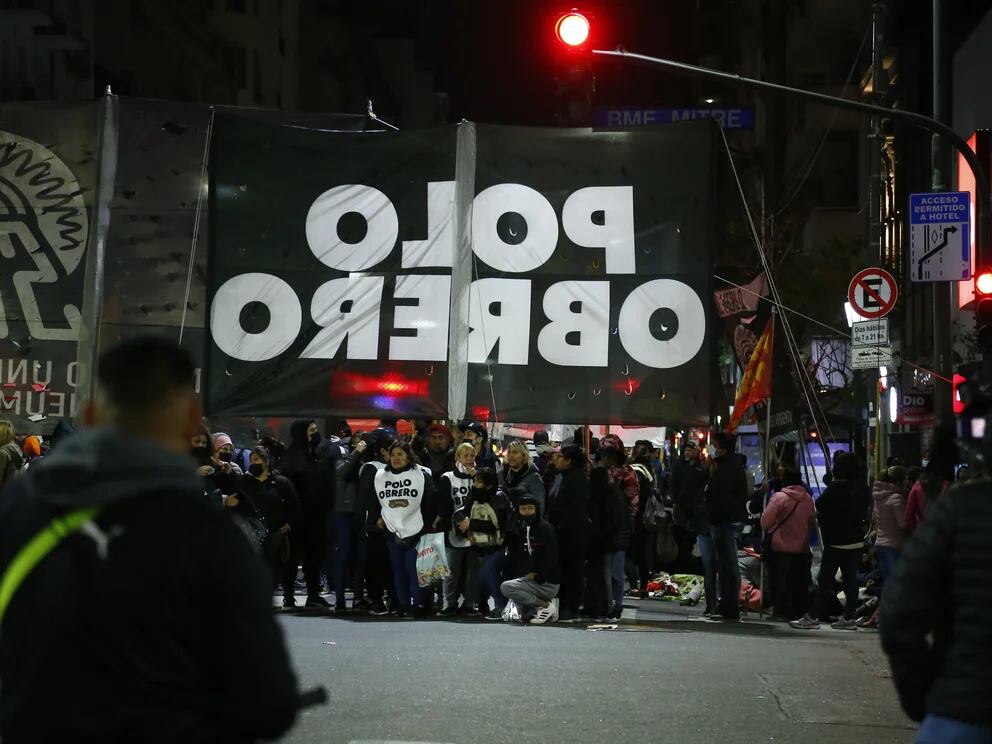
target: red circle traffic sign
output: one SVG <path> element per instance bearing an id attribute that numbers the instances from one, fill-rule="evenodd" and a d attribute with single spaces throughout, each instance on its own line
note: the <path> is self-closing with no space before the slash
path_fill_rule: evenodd
<path id="1" fill-rule="evenodd" d="M 890 273 L 881 268 L 870 268 L 861 271 L 855 275 L 849 286 L 848 299 L 855 313 L 866 319 L 876 319 L 886 316 L 894 307 L 898 298 L 898 287 L 895 279 Z"/>

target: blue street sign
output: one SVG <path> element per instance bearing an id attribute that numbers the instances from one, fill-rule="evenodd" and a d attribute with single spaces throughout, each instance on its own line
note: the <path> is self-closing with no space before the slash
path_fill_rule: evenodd
<path id="1" fill-rule="evenodd" d="M 971 275 L 970 247 L 971 225 L 969 192 L 913 193 L 910 197 L 910 272 L 912 281 L 919 282 L 957 281 L 969 279 Z"/>
<path id="2" fill-rule="evenodd" d="M 596 126 L 622 127 L 650 125 L 709 118 L 715 118 L 724 129 L 752 129 L 754 125 L 754 110 L 749 108 L 596 108 Z"/>

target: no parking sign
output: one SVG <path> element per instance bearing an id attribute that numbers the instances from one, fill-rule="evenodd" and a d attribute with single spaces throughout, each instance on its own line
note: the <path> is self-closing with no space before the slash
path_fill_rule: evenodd
<path id="1" fill-rule="evenodd" d="M 886 316 L 894 307 L 898 298 L 898 287 L 895 279 L 890 273 L 881 268 L 867 268 L 856 274 L 849 285 L 848 300 L 856 314 L 867 319 L 874 319 Z"/>

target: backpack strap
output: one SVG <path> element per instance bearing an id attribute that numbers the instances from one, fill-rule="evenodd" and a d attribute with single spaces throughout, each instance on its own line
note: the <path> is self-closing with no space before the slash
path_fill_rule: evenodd
<path id="1" fill-rule="evenodd" d="M 14 594 L 33 569 L 64 540 L 82 527 L 99 513 L 100 507 L 90 507 L 72 511 L 55 517 L 23 547 L 17 552 L 0 579 L 0 625 L 4 617 L 6 610 Z"/>

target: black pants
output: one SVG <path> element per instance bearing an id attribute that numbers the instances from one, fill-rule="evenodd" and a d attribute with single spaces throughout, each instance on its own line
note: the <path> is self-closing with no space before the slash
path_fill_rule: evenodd
<path id="1" fill-rule="evenodd" d="M 565 610 L 577 614 L 582 600 L 585 575 L 586 560 L 588 552 L 588 538 L 584 535 L 577 535 L 559 532 L 559 547 L 561 582 L 558 596 L 561 610 Z"/>
<path id="2" fill-rule="evenodd" d="M 304 513 L 302 521 L 294 526 L 291 535 L 291 543 L 290 560 L 286 563 L 284 582 L 284 595 L 288 596 L 295 581 L 298 566 L 302 563 L 303 571 L 307 587 L 308 596 L 319 596 L 321 585 L 320 577 L 329 548 L 327 534 L 327 512 L 323 510 L 312 510 Z"/>
<path id="3" fill-rule="evenodd" d="M 844 619 L 855 619 L 859 600 L 859 586 L 858 575 L 863 551 L 859 549 L 844 549 L 825 547 L 822 557 L 818 581 L 816 600 L 814 608 L 815 617 L 821 620 L 827 620 L 832 600 L 836 595 L 836 583 L 835 578 L 838 568 L 841 572 L 846 602 Z"/>
<path id="4" fill-rule="evenodd" d="M 812 556 L 808 553 L 796 554 L 773 551 L 770 556 L 768 567 L 771 590 L 775 616 L 792 620 L 801 618 L 809 609 L 809 592 L 811 576 L 810 572 Z"/>
<path id="5" fill-rule="evenodd" d="M 594 617 L 606 617 L 613 602 L 608 574 L 604 567 L 605 554 L 599 549 L 593 549 L 588 552 L 585 572 L 585 583 L 583 601 L 583 615 Z"/>
<path id="6" fill-rule="evenodd" d="M 384 594 L 388 595 L 389 605 L 398 606 L 393 578 L 392 566 L 386 544 L 387 537 L 386 533 L 371 530 L 368 534 L 368 548 L 366 581 L 368 589 L 368 599 L 374 604 L 382 601 Z"/>

